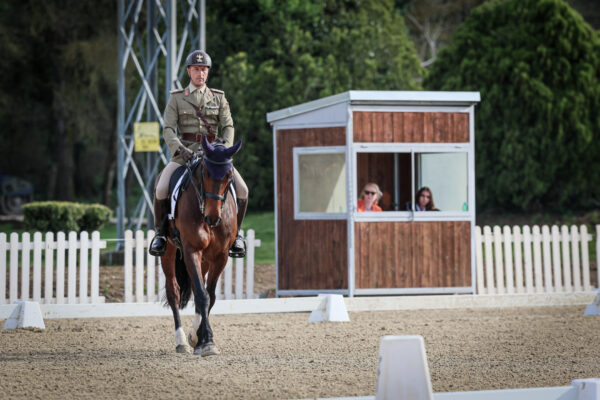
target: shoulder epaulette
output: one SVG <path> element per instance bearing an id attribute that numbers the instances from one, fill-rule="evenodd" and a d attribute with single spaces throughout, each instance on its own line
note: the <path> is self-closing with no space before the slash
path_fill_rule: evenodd
<path id="1" fill-rule="evenodd" d="M 210 88 L 211 91 L 215 93 L 224 94 L 224 91 L 222 90 Z"/>
<path id="2" fill-rule="evenodd" d="M 172 90 L 171 89 L 170 94 L 180 93 L 184 91 L 184 89 L 174 89 L 176 90 Z"/>

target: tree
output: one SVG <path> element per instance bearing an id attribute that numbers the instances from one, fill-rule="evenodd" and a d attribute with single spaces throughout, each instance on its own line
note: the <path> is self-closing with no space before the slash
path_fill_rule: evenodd
<path id="1" fill-rule="evenodd" d="M 349 90 L 385 90 L 418 89 L 422 71 L 412 43 L 408 38 L 402 16 L 390 0 L 366 1 L 355 0 L 305 1 L 276 2 L 264 0 L 252 6 L 245 2 L 235 1 L 223 1 L 218 4 L 207 24 L 216 39 L 210 41 L 208 50 L 216 65 L 211 74 L 211 84 L 224 89 L 231 104 L 237 134 L 245 140 L 245 147 L 238 159 L 238 166 L 250 188 L 251 207 L 256 208 L 267 208 L 273 205 L 272 132 L 266 121 L 266 113 L 311 100 Z"/>
<path id="2" fill-rule="evenodd" d="M 600 105 L 600 41 L 597 33 L 564 0 L 494 0 L 476 8 L 457 31 L 450 44 L 441 51 L 424 84 L 427 88 L 435 90 L 480 90 L 482 100 L 476 111 L 476 158 L 477 202 L 479 210 L 489 209 L 510 210 L 551 209 L 555 210 L 580 209 L 598 205 L 600 201 L 600 139 L 600 118 L 598 112 Z"/>

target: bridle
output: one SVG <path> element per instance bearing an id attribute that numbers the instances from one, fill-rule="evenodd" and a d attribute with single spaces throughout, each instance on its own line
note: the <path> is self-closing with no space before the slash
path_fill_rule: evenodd
<path id="1" fill-rule="evenodd" d="M 186 168 L 190 176 L 190 180 L 194 189 L 200 211 L 203 216 L 205 213 L 205 202 L 206 198 L 211 198 L 222 202 L 221 207 L 221 212 L 223 212 L 227 197 L 229 191 L 227 187 L 231 184 L 231 177 L 226 185 L 226 189 L 223 195 L 216 193 L 205 191 L 203 182 L 204 172 L 206 168 L 205 162 L 209 162 L 216 165 L 225 165 L 232 164 L 233 160 L 232 157 L 223 161 L 216 161 L 209 159 L 202 150 L 201 152 L 196 153 L 194 158 L 186 163 Z M 200 177 L 198 180 L 198 186 L 193 172 L 198 168 L 200 168 Z M 190 167 L 196 164 L 194 170 Z M 197 162 L 198 157 L 201 159 Z"/>

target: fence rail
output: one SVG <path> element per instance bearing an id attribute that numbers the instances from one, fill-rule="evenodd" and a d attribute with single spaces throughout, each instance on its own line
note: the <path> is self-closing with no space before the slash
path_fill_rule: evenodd
<path id="1" fill-rule="evenodd" d="M 592 290 L 590 271 L 589 250 L 589 242 L 593 240 L 593 236 L 589 234 L 585 225 L 567 227 L 566 225 L 549 227 L 545 225 L 541 227 L 535 225 L 531 228 L 525 225 L 522 229 L 518 226 L 511 227 L 484 226 L 482 231 L 478 225 L 475 230 L 477 294 L 580 292 Z M 596 250 L 597 260 L 600 250 L 600 243 L 597 239 Z M 597 238 L 600 233 L 600 225 L 596 225 Z"/>
<path id="2" fill-rule="evenodd" d="M 150 229 L 144 237 L 144 231 L 139 230 L 134 234 L 130 229 L 125 232 L 124 255 L 124 302 L 129 303 L 160 302 L 164 295 L 165 278 L 160 265 L 160 260 L 153 256 L 149 255 L 147 250 L 155 232 Z M 251 229 L 247 231 L 247 255 L 245 259 L 237 258 L 234 263 L 230 257 L 217 285 L 217 299 L 247 299 L 256 298 L 254 291 L 254 260 L 255 248 L 261 245 L 260 239 L 255 238 L 255 231 Z M 246 263 L 244 274 L 244 259 Z M 242 236 L 245 232 L 239 231 Z M 235 276 L 235 286 L 233 285 Z"/>
<path id="3" fill-rule="evenodd" d="M 40 232 L 33 233 L 33 241 L 29 233 L 23 233 L 20 241 L 18 233 L 11 233 L 9 242 L 5 233 L 0 233 L 0 304 L 9 304 L 17 300 L 31 300 L 43 303 L 68 304 L 95 303 L 104 303 L 104 297 L 99 296 L 99 261 L 100 249 L 106 248 L 106 242 L 100 239 L 100 232 L 94 231 L 90 238 L 88 232 L 83 232 L 78 236 L 76 232 L 70 232 L 68 236 L 61 232 L 57 233 L 55 240 L 53 232 L 47 232 L 43 238 Z M 7 283 L 7 254 L 9 261 L 9 279 Z"/>

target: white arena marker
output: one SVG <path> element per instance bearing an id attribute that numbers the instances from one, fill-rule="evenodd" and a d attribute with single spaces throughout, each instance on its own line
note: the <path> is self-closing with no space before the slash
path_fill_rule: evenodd
<path id="1" fill-rule="evenodd" d="M 597 295 L 596 295 L 595 299 L 592 304 L 586 306 L 586 309 L 584 313 L 584 316 L 599 316 L 600 314 L 600 290 L 599 290 Z"/>
<path id="2" fill-rule="evenodd" d="M 600 400 L 600 378 L 590 378 L 586 379 L 578 379 L 572 381 L 572 385 L 578 388 L 578 400 Z"/>
<path id="3" fill-rule="evenodd" d="M 309 319 L 309 322 L 322 322 L 326 321 L 337 322 L 344 322 L 350 320 L 346 307 L 343 296 L 338 294 L 322 294 L 318 296 L 322 298 L 322 300 L 319 305 L 319 308 L 311 312 Z"/>
<path id="4" fill-rule="evenodd" d="M 433 394 L 422 335 L 409 335 L 407 336 L 383 336 L 380 343 L 379 365 L 377 379 L 376 400 L 386 400 L 390 399 L 403 400 L 433 400 Z"/>
<path id="5" fill-rule="evenodd" d="M 16 301 L 12 303 L 17 305 L 10 316 L 5 323 L 4 330 L 18 329 L 23 328 L 34 328 L 45 329 L 45 325 L 43 319 L 39 303 L 38 302 L 24 301 Z"/>

